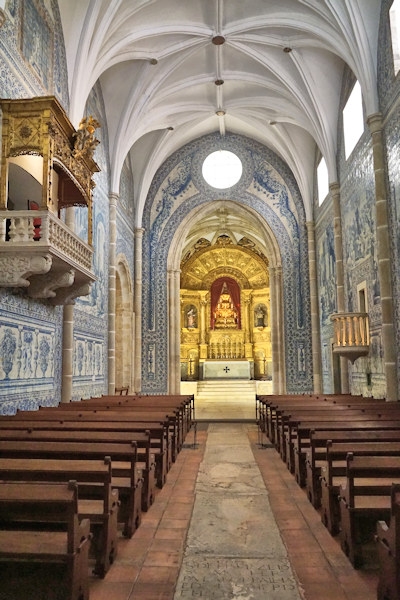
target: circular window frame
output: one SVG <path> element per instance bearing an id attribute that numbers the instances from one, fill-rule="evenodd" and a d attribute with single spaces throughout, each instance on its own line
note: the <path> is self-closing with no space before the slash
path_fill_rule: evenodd
<path id="1" fill-rule="evenodd" d="M 230 189 L 239 183 L 243 175 L 243 163 L 241 159 L 236 153 L 231 150 L 223 149 L 219 149 L 208 153 L 202 163 L 201 168 L 202 176 L 207 185 L 215 189 L 223 191 Z M 217 172 L 221 169 L 225 170 L 225 175 Z M 229 172 L 228 179 L 226 173 Z"/>

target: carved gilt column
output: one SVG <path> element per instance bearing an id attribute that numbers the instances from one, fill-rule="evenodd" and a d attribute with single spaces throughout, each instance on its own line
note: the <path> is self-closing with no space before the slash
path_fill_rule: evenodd
<path id="1" fill-rule="evenodd" d="M 383 136 L 383 126 L 381 113 L 369 115 L 367 122 L 371 132 L 372 140 L 375 181 L 376 221 L 377 256 L 381 296 L 382 318 L 382 338 L 383 354 L 386 384 L 386 401 L 398 401 L 397 362 L 394 323 L 393 296 L 391 276 L 391 264 L 388 207 L 387 190 L 387 160 L 384 149 Z"/>
<path id="2" fill-rule="evenodd" d="M 207 301 L 206 297 L 208 293 L 207 291 L 205 292 L 200 292 L 200 348 L 199 359 L 208 359 L 208 351 L 206 339 L 206 311 Z"/>

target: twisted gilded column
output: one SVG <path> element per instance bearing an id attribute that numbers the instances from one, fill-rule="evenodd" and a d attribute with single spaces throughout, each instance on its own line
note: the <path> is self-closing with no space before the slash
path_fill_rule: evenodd
<path id="1" fill-rule="evenodd" d="M 134 325 L 135 323 L 134 332 L 135 339 L 134 346 L 134 362 L 133 385 L 133 389 L 135 393 L 141 393 L 142 377 L 142 292 L 142 268 L 143 260 L 142 256 L 143 250 L 143 240 L 144 228 L 135 228 L 134 237 L 135 242 L 134 247 Z"/>
<path id="2" fill-rule="evenodd" d="M 398 401 L 397 363 L 394 324 L 393 295 L 391 277 L 391 263 L 387 192 L 387 166 L 383 140 L 383 126 L 381 113 L 369 115 L 367 122 L 371 132 L 375 181 L 376 223 L 377 255 L 379 280 L 380 281 L 382 319 L 382 340 L 386 387 L 386 401 Z"/>
<path id="3" fill-rule="evenodd" d="M 206 292 L 201 294 L 200 305 L 200 344 L 203 345 L 206 343 L 206 311 L 207 301 L 205 297 L 208 292 Z"/>
<path id="4" fill-rule="evenodd" d="M 115 375 L 116 371 L 115 362 L 116 321 L 116 237 L 117 233 L 116 226 L 116 210 L 118 194 L 111 192 L 109 196 L 109 265 L 108 288 L 109 292 L 108 301 L 108 394 L 115 394 Z"/>
<path id="5" fill-rule="evenodd" d="M 322 380 L 321 351 L 320 334 L 319 313 L 318 306 L 317 283 L 316 261 L 315 240 L 315 227 L 314 222 L 307 222 L 308 248 L 309 277 L 310 281 L 311 326 L 312 334 L 312 352 L 313 374 L 313 389 L 314 393 L 320 393 L 322 388 Z"/>
<path id="6" fill-rule="evenodd" d="M 335 255 L 336 277 L 336 288 L 337 312 L 342 313 L 346 311 L 344 291 L 344 276 L 343 253 L 342 224 L 341 217 L 340 188 L 338 183 L 332 183 L 329 187 L 332 199 L 333 206 L 334 226 L 334 243 Z M 344 357 L 340 357 L 340 373 L 336 373 L 337 368 L 335 362 L 333 363 L 334 381 L 340 381 L 341 393 L 349 393 L 348 372 L 348 360 Z"/>
<path id="7" fill-rule="evenodd" d="M 74 323 L 74 303 L 64 305 L 63 310 L 63 327 L 62 350 L 62 377 L 61 398 L 61 402 L 64 403 L 70 402 L 72 398 L 73 382 L 73 345 Z M 73 232 L 75 228 L 75 212 L 73 206 L 66 209 L 65 225 Z"/>

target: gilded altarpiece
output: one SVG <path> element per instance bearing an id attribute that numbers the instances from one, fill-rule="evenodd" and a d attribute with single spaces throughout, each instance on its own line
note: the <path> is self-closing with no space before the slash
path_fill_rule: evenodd
<path id="1" fill-rule="evenodd" d="M 205 361 L 248 361 L 250 365 L 249 373 L 257 379 L 269 379 L 272 369 L 270 299 L 268 259 L 254 248 L 247 248 L 235 243 L 225 236 L 220 236 L 214 244 L 196 244 L 197 248 L 187 254 L 181 263 L 181 376 L 183 380 L 197 380 L 203 378 L 204 366 Z"/>

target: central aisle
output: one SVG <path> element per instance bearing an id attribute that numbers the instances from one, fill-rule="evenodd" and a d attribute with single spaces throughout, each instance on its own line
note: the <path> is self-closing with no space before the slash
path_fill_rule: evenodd
<path id="1" fill-rule="evenodd" d="M 288 556 L 271 509 L 266 488 L 250 447 L 247 424 L 222 424 L 214 423 L 209 425 L 204 459 L 200 466 L 195 489 L 195 501 L 182 565 L 175 594 L 175 600 L 187 600 L 200 597 L 210 600 L 300 600 L 302 596 L 288 560 Z"/>

